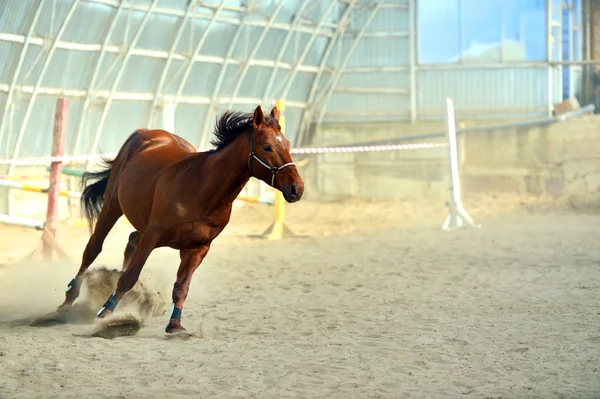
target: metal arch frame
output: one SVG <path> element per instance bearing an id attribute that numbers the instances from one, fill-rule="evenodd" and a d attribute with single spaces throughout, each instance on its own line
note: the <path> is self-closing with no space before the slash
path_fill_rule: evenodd
<path id="1" fill-rule="evenodd" d="M 116 89 L 125 70 L 133 48 L 135 47 L 151 15 L 154 8 L 159 0 L 153 0 L 144 17 L 131 43 L 128 47 L 120 67 L 114 80 L 103 110 L 96 132 L 91 150 L 92 155 L 96 152 L 100 139 L 102 130 L 112 103 Z M 94 160 L 90 159 L 86 168 L 89 169 Z"/>
<path id="2" fill-rule="evenodd" d="M 133 7 L 129 7 L 129 11 L 127 17 L 127 22 L 125 26 L 125 29 L 123 33 L 123 39 L 124 43 L 126 43 L 128 39 L 129 33 L 131 27 L 131 23 L 133 11 Z M 124 5 L 125 1 L 121 0 L 119 7 L 121 7 Z M 133 5 L 135 1 L 136 0 L 130 0 L 130 4 Z"/>
<path id="3" fill-rule="evenodd" d="M 41 87 L 38 93 L 39 96 L 64 96 L 72 98 L 83 99 L 86 95 L 86 90 L 82 89 L 68 89 L 52 87 Z M 154 98 L 154 92 L 121 92 L 117 91 L 114 95 L 114 100 L 125 101 L 152 102 Z M 210 98 L 206 96 L 181 96 L 181 103 L 185 104 L 200 105 L 211 105 Z M 254 105 L 261 102 L 261 97 L 239 97 L 234 101 L 239 104 L 247 104 Z M 100 100 L 104 100 L 108 99 L 110 90 L 96 90 L 94 92 L 93 97 Z M 304 109 L 307 103 L 300 101 L 286 101 L 286 107 Z M 14 90 L 27 94 L 33 93 L 34 86 L 28 86 L 16 85 Z M 0 83 L 0 92 L 7 93 L 9 85 Z M 175 97 L 172 95 L 165 95 L 164 98 L 172 101 Z M 222 103 L 228 102 L 230 97 L 221 98 Z"/>
<path id="4" fill-rule="evenodd" d="M 313 82 L 307 101 L 307 109 L 305 110 L 298 134 L 295 141 L 295 146 L 299 146 L 307 129 L 308 129 L 307 124 L 309 124 L 312 119 L 312 115 L 314 106 L 313 102 L 316 95 L 316 91 L 319 85 L 322 76 L 326 68 L 327 63 L 329 59 L 337 41 L 342 35 L 346 28 L 347 21 L 358 0 L 351 0 L 339 21 L 334 36 L 330 41 L 326 50 L 321 60 L 317 74 Z"/>
<path id="5" fill-rule="evenodd" d="M 186 84 L 192 69 L 201 50 L 212 27 L 212 25 L 217 19 L 218 14 L 224 9 L 224 4 L 226 0 L 221 0 L 220 4 L 214 12 L 213 10 L 213 17 L 209 21 L 193 53 L 190 58 L 188 63 L 184 71 L 183 76 L 181 80 L 175 95 L 173 112 L 175 112 L 180 99 L 182 97 L 181 94 Z M 225 59 L 223 59 L 223 63 L 227 63 Z"/>
<path id="6" fill-rule="evenodd" d="M 184 71 L 182 79 L 176 92 L 173 107 L 173 113 L 177 112 L 176 111 L 179 100 L 181 98 L 181 94 L 196 61 L 196 58 L 199 54 L 205 42 L 212 27 L 212 25 L 216 20 L 218 15 L 223 8 L 226 0 L 221 0 L 218 8 L 214 11 L 213 18 L 209 20 L 209 21 L 193 53 L 190 57 L 189 62 Z"/>
<path id="7" fill-rule="evenodd" d="M 320 103 L 323 99 L 328 94 L 330 89 L 335 91 L 367 92 L 372 93 L 403 94 L 410 95 L 409 91 L 405 89 L 398 89 L 370 86 L 361 87 L 353 86 L 341 86 L 337 85 L 337 81 L 334 83 L 332 78 L 324 85 L 325 89 L 321 91 L 321 93 L 313 99 L 313 103 Z M 376 32 L 370 35 L 365 31 L 361 39 L 367 37 L 385 37 Z M 332 70 L 333 73 L 339 73 L 339 77 L 348 70 L 347 65 L 340 71 L 339 68 Z M 409 37 L 409 32 L 403 32 L 403 37 Z M 360 33 L 361 29 L 353 29 L 352 32 Z M 409 8 L 402 3 L 401 7 L 393 7 L 396 8 Z M 405 71 L 410 69 L 408 65 L 402 67 Z M 341 34 L 342 36 L 350 31 L 346 29 Z M 341 54 L 340 52 L 338 61 L 341 65 Z M 380 8 L 386 8 L 384 2 Z M 337 50 L 341 51 L 340 45 Z M 341 45 L 341 41 L 337 43 Z M 354 48 L 349 51 L 354 51 Z M 351 114 L 353 111 L 349 111 Z"/>
<path id="8" fill-rule="evenodd" d="M 277 73 L 279 69 L 279 65 L 285 54 L 285 52 L 293 34 L 296 30 L 297 26 L 299 26 L 302 20 L 302 16 L 310 0 L 303 0 L 297 11 L 295 16 L 292 22 L 290 30 L 286 34 L 286 36 L 282 44 L 265 89 L 265 92 L 262 101 L 264 104 L 267 101 Z"/>
<path id="9" fill-rule="evenodd" d="M 36 98 L 43 79 L 44 79 L 46 72 L 55 52 L 57 44 L 67 27 L 80 1 L 81 0 L 74 0 L 65 17 L 52 43 L 47 55 L 32 93 L 19 131 L 8 172 L 9 176 L 14 171 L 16 158 L 18 157 L 21 145 Z"/>
<path id="10" fill-rule="evenodd" d="M 230 100 L 227 107 L 229 108 L 232 106 L 241 86 L 250 67 L 250 63 L 253 59 L 258 51 L 263 41 L 270 29 L 277 16 L 283 7 L 285 1 L 280 1 L 276 8 L 273 12 L 269 17 L 270 18 L 267 24 L 261 33 L 261 34 L 255 43 L 254 47 L 244 63 L 237 82 L 232 93 Z"/>
<path id="11" fill-rule="evenodd" d="M 259 27 L 265 27 L 266 21 L 257 20 L 246 21 L 246 14 L 238 18 L 225 16 L 218 18 L 217 22 L 228 23 L 234 25 L 247 25 Z M 156 7 L 154 13 L 158 14 L 176 16 L 182 16 L 185 12 L 182 10 L 169 7 Z M 83 0 L 83 1 L 115 7 L 119 4 L 116 0 Z M 224 7 L 223 10 L 233 11 L 247 14 L 254 6 L 248 6 L 244 8 L 232 7 Z M 207 12 L 197 11 L 192 15 L 196 18 L 209 20 L 213 16 Z M 144 4 L 130 5 L 125 5 L 126 8 L 132 8 L 137 11 L 143 12 L 148 9 L 148 5 Z M 273 24 L 273 28 L 287 31 L 291 26 L 289 23 L 277 22 Z M 310 26 L 302 26 L 298 29 L 305 33 L 311 33 L 315 29 Z M 330 37 L 332 36 L 330 32 L 325 30 L 318 33 L 323 36 Z M 217 7 L 207 4 L 202 4 L 203 8 L 213 9 Z M 330 28 L 335 28 L 335 25 L 326 25 Z"/>
<path id="12" fill-rule="evenodd" d="M 154 115 L 155 110 L 159 102 L 159 95 L 162 91 L 167 74 L 170 68 L 173 56 L 181 38 L 187 22 L 192 13 L 193 8 L 197 5 L 197 0 L 190 0 L 185 14 L 182 18 L 174 40 L 169 51 L 167 59 L 160 76 L 158 85 L 155 91 L 154 98 L 152 102 L 147 125 L 149 127 Z M 193 24 L 192 26 L 192 32 L 193 30 Z"/>
<path id="13" fill-rule="evenodd" d="M 410 119 L 411 123 L 416 123 L 418 115 L 417 96 L 417 80 L 416 73 L 418 45 L 417 46 L 418 34 L 416 25 L 417 15 L 417 0 L 408 0 L 408 5 L 409 35 L 408 42 L 409 50 L 409 65 L 410 87 Z"/>
<path id="14" fill-rule="evenodd" d="M 321 109 L 321 111 L 317 120 L 317 127 L 321 126 L 323 120 L 330 101 L 341 76 L 347 64 L 351 58 L 358 44 L 374 18 L 380 10 L 384 0 L 379 0 L 376 4 L 364 23 L 356 37 L 347 52 L 341 66 L 337 68 L 331 81 L 332 82 L 330 86 Z"/>
<path id="15" fill-rule="evenodd" d="M 209 116 L 211 109 L 215 107 L 216 103 L 216 98 L 221 86 L 228 64 L 227 60 L 231 57 L 243 28 L 246 24 L 245 23 L 250 15 L 250 11 L 256 4 L 257 0 L 252 0 L 248 8 L 248 13 L 244 15 L 243 20 L 244 22 L 239 24 L 227 52 L 220 70 L 219 75 L 208 106 L 203 129 L 199 146 L 204 142 L 208 133 L 209 123 Z"/>
<path id="16" fill-rule="evenodd" d="M 116 27 L 119 15 L 123 9 L 124 1 L 123 1 L 115 12 L 112 19 L 107 33 L 102 45 L 94 70 L 92 74 L 81 110 L 74 143 L 72 149 L 72 154 L 75 155 L 79 146 L 84 124 L 84 118 L 85 118 L 89 108 L 92 95 L 93 88 L 96 83 L 106 52 L 105 50 Z M 89 123 L 88 119 L 87 123 Z"/>
<path id="17" fill-rule="evenodd" d="M 12 103 L 14 92 L 18 78 L 19 78 L 23 63 L 28 50 L 31 38 L 32 37 L 46 0 L 40 0 L 24 42 L 10 83 L 6 100 L 4 105 L 0 122 L 0 145 L 3 141 L 8 111 Z M 7 144 L 7 151 L 8 149 L 8 143 Z"/>
<path id="18" fill-rule="evenodd" d="M 57 48 L 73 51 L 100 52 L 101 48 L 101 44 L 87 44 L 74 42 L 60 41 L 57 44 Z M 168 51 L 142 48 L 136 48 L 132 50 L 132 55 L 158 59 L 168 59 Z M 204 55 L 199 55 L 195 57 L 195 62 L 201 62 L 217 64 L 221 64 L 225 62 L 232 64 L 240 64 L 240 60 L 232 59 L 225 60 L 225 58 L 220 56 Z M 4 33 L 0 32 L 0 42 L 21 43 L 25 42 L 25 36 L 16 34 Z M 275 61 L 268 59 L 255 59 L 251 64 L 256 66 L 275 67 Z M 119 54 L 122 52 L 120 46 L 112 44 L 107 46 L 105 52 Z M 29 44 L 42 47 L 46 44 L 43 39 L 39 37 L 32 37 Z M 299 71 L 304 71 L 316 73 L 318 68 L 304 65 L 299 67 Z M 181 54 L 175 53 L 172 58 L 179 60 L 186 61 L 190 58 Z M 292 70 L 292 65 L 288 63 L 280 63 L 279 68 Z M 531 63 L 526 64 L 531 66 Z M 547 65 L 544 62 L 543 66 Z"/>
<path id="19" fill-rule="evenodd" d="M 337 0 L 331 0 L 329 5 L 323 14 L 323 15 L 305 46 L 305 47 L 298 60 L 295 64 L 284 88 L 281 97 L 285 99 L 288 95 L 290 89 L 297 74 L 299 67 L 304 61 L 315 39 L 316 39 L 318 30 L 320 30 L 326 19 L 329 15 L 337 3 Z"/>

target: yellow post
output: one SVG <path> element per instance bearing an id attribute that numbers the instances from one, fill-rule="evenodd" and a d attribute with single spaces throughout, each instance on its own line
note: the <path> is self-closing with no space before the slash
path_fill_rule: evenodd
<path id="1" fill-rule="evenodd" d="M 263 236 L 270 240 L 278 240 L 282 239 L 284 235 L 294 235 L 285 224 L 284 220 L 285 218 L 285 200 L 281 191 L 275 190 L 274 208 L 275 210 L 275 220 L 271 226 L 263 233 Z M 279 125 L 280 123 L 281 131 L 285 135 L 285 115 L 283 115 L 285 108 L 285 99 L 278 99 L 275 104 L 280 114 Z"/>

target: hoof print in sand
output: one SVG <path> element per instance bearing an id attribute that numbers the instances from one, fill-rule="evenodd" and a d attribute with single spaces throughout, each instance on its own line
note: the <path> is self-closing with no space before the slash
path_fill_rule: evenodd
<path id="1" fill-rule="evenodd" d="M 88 323 L 93 321 L 95 317 L 95 312 L 89 307 L 84 304 L 82 305 L 75 305 L 71 308 L 52 312 L 42 316 L 32 319 L 29 323 L 30 326 L 39 327 L 45 327 L 63 324 L 69 324 Z"/>
<path id="2" fill-rule="evenodd" d="M 100 321 L 98 321 L 96 329 L 88 336 L 93 337 L 98 337 L 106 339 L 111 339 L 124 336 L 134 336 L 142 327 L 142 321 L 133 315 L 129 314 L 115 314 L 117 315 L 112 315 Z"/>
<path id="3" fill-rule="evenodd" d="M 55 326 L 53 325 L 67 324 L 69 321 L 68 312 L 64 311 L 55 311 L 39 317 L 32 319 L 29 324 L 31 326 L 38 327 Z"/>

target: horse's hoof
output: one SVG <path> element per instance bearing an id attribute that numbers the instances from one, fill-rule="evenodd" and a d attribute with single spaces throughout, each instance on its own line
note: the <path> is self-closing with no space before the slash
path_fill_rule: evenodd
<path id="1" fill-rule="evenodd" d="M 178 320 L 171 320 L 165 331 L 166 332 L 165 337 L 168 339 L 172 339 L 174 338 L 186 340 L 193 337 L 196 338 L 201 338 L 203 337 L 202 333 L 192 333 L 188 331 L 182 326 Z"/>
<path id="2" fill-rule="evenodd" d="M 72 303 L 67 303 L 65 302 L 57 307 L 56 310 L 58 312 L 64 312 L 70 310 L 72 307 L 73 306 Z"/>
<path id="3" fill-rule="evenodd" d="M 97 317 L 100 318 L 105 318 L 113 314 L 114 313 L 110 310 L 105 308 L 103 308 L 97 313 Z"/>
<path id="4" fill-rule="evenodd" d="M 189 332 L 185 329 L 182 328 L 181 330 L 178 330 L 166 333 L 165 336 L 168 339 L 176 339 L 187 340 L 191 338 L 200 338 L 194 334 Z"/>

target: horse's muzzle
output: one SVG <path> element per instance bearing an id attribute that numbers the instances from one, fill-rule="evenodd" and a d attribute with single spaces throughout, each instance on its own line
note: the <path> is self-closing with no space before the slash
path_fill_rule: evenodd
<path id="1" fill-rule="evenodd" d="M 300 200 L 303 194 L 304 188 L 304 183 L 294 183 L 285 187 L 282 191 L 284 198 L 288 203 L 292 203 L 296 202 Z"/>

